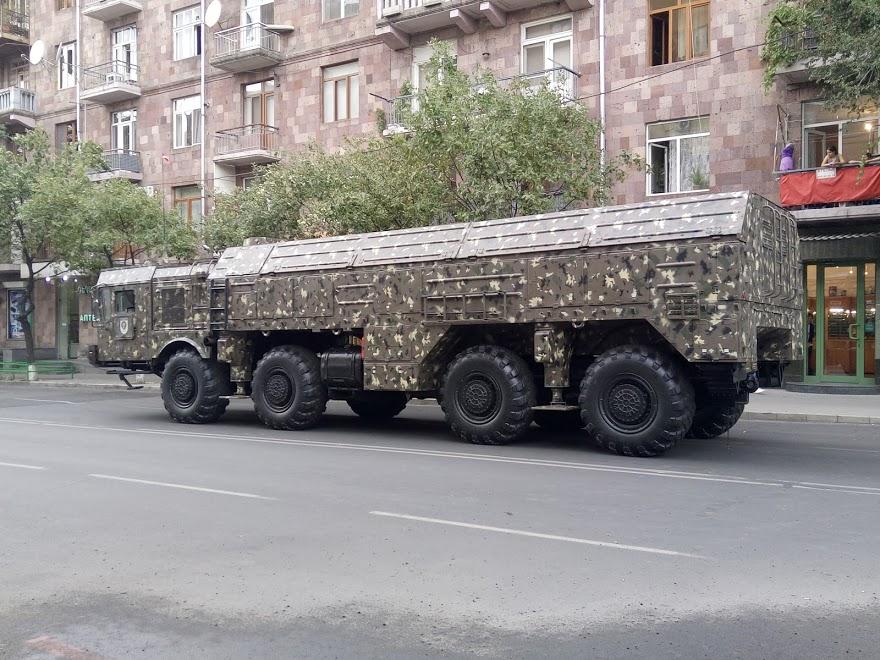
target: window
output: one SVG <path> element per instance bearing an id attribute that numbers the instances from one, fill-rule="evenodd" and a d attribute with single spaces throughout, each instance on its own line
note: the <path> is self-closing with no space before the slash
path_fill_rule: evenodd
<path id="1" fill-rule="evenodd" d="M 8 339 L 15 340 L 24 339 L 24 329 L 22 319 L 26 303 L 26 291 L 23 289 L 9 289 L 7 292 L 7 298 L 8 322 L 7 329 Z"/>
<path id="2" fill-rule="evenodd" d="M 242 11 L 241 25 L 250 25 L 256 23 L 260 23 L 269 25 L 274 23 L 274 0 L 244 0 L 244 7 Z"/>
<path id="3" fill-rule="evenodd" d="M 14 61 L 9 63 L 9 84 L 24 89 L 30 89 L 29 70 L 29 64 L 27 60 L 20 62 L 16 62 Z"/>
<path id="4" fill-rule="evenodd" d="M 75 0 L 56 0 L 55 4 L 56 6 L 56 10 L 58 11 L 66 9 L 70 9 L 74 7 Z"/>
<path id="5" fill-rule="evenodd" d="M 173 100 L 173 148 L 182 148 L 200 144 L 201 100 L 201 96 L 197 95 Z"/>
<path id="6" fill-rule="evenodd" d="M 76 121 L 69 121 L 55 125 L 55 147 L 58 151 L 62 150 L 68 145 L 75 143 L 77 140 L 77 130 Z"/>
<path id="7" fill-rule="evenodd" d="M 111 149 L 115 151 L 131 152 L 135 150 L 136 136 L 137 110 L 114 111 L 111 115 Z"/>
<path id="8" fill-rule="evenodd" d="M 828 146 L 835 146 L 844 161 L 859 160 L 867 153 L 874 155 L 880 153 L 880 109 L 869 104 L 858 118 L 841 111 L 827 110 L 821 100 L 803 103 L 803 150 L 802 163 L 805 168 L 820 167 Z"/>
<path id="9" fill-rule="evenodd" d="M 675 62 L 679 62 L 708 55 L 709 49 L 709 2 L 705 0 L 649 0 L 650 24 L 650 63 L 655 66 Z"/>
<path id="10" fill-rule="evenodd" d="M 275 126 L 274 99 L 274 79 L 261 82 L 244 85 L 243 126 L 259 125 Z"/>
<path id="11" fill-rule="evenodd" d="M 564 75 L 554 77 L 551 83 L 562 87 L 561 92 L 568 92 L 569 99 L 573 94 L 573 76 L 564 71 L 560 71 L 560 66 L 570 70 L 573 62 L 572 41 L 572 18 L 568 16 L 522 25 L 522 43 L 521 70 L 528 84 L 536 86 L 543 85 L 550 71 L 555 69 Z"/>
<path id="12" fill-rule="evenodd" d="M 191 224 L 194 222 L 198 223 L 202 217 L 202 198 L 199 187 L 195 185 L 175 187 L 173 190 L 174 198 L 174 206 L 181 218 Z"/>
<path id="13" fill-rule="evenodd" d="M 76 70 L 76 42 L 69 42 L 60 46 L 58 50 L 58 89 L 67 89 L 75 86 L 77 77 Z"/>
<path id="14" fill-rule="evenodd" d="M 708 116 L 647 125 L 647 148 L 650 171 L 648 175 L 648 194 L 658 194 L 705 190 L 709 188 L 709 121 Z"/>
<path id="15" fill-rule="evenodd" d="M 164 288 L 159 290 L 161 303 L 159 311 L 161 318 L 161 324 L 167 326 L 183 327 L 187 325 L 186 318 L 186 290 L 183 288 Z"/>
<path id="16" fill-rule="evenodd" d="M 323 69 L 323 122 L 341 121 L 359 117 L 359 88 L 358 61 L 345 64 L 329 67 Z"/>
<path id="17" fill-rule="evenodd" d="M 132 313 L 136 311 L 135 298 L 135 292 L 132 290 L 119 290 L 114 292 L 114 312 L 118 314 Z"/>
<path id="18" fill-rule="evenodd" d="M 359 0 L 323 0 L 323 20 L 326 21 L 355 16 L 359 13 Z"/>
<path id="19" fill-rule="evenodd" d="M 177 61 L 201 55 L 201 33 L 202 29 L 200 11 L 198 6 L 188 8 L 173 13 L 173 59 Z"/>
<path id="20" fill-rule="evenodd" d="M 137 82 L 137 32 L 135 26 L 127 26 L 122 28 L 114 30 L 112 37 L 112 57 L 114 64 L 114 71 L 125 76 L 125 80 Z"/>

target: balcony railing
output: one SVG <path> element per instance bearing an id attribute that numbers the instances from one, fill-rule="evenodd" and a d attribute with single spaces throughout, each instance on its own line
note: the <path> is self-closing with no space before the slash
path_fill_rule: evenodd
<path id="1" fill-rule="evenodd" d="M 278 131 L 277 127 L 260 124 L 253 124 L 220 131 L 215 134 L 216 142 L 215 157 L 230 156 L 244 152 L 254 152 L 258 151 L 273 152 L 277 151 L 278 141 Z"/>
<path id="2" fill-rule="evenodd" d="M 0 114 L 17 113 L 32 115 L 36 115 L 36 94 L 32 91 L 16 87 L 8 87 L 10 88 L 0 89 Z"/>
<path id="3" fill-rule="evenodd" d="M 10 8 L 6 3 L 0 6 L 0 34 L 18 37 L 23 41 L 27 41 L 30 35 L 29 24 L 29 16 L 27 12 Z"/>
<path id="4" fill-rule="evenodd" d="M 562 103 L 570 103 L 576 100 L 576 84 L 580 74 L 564 66 L 559 66 L 554 68 L 534 73 L 496 79 L 498 86 L 505 89 L 519 85 L 525 94 L 533 93 L 544 86 L 558 94 Z M 405 133 L 408 129 L 407 125 L 409 117 L 418 110 L 418 99 L 416 94 L 397 96 L 386 105 L 386 125 L 385 134 Z M 476 94 L 484 89 L 484 85 L 476 84 L 471 88 Z"/>
<path id="5" fill-rule="evenodd" d="M 789 208 L 797 209 L 880 204 L 880 163 L 863 165 L 857 163 L 811 169 L 794 170 L 778 173 L 780 180 L 780 200 L 782 205 Z"/>
<path id="6" fill-rule="evenodd" d="M 121 60 L 117 60 L 82 69 L 81 77 L 82 91 L 86 92 L 104 87 L 122 84 L 136 85 L 139 71 L 136 65 Z"/>
<path id="7" fill-rule="evenodd" d="M 818 49 L 818 40 L 814 32 L 810 29 L 806 29 L 798 32 L 790 32 L 783 35 L 780 40 L 782 45 L 786 48 L 804 52 L 804 53 Z"/>
<path id="8" fill-rule="evenodd" d="M 227 58 L 250 51 L 260 49 L 281 56 L 280 34 L 270 30 L 263 23 L 253 23 L 217 32 L 215 36 L 215 58 Z"/>
<path id="9" fill-rule="evenodd" d="M 136 151 L 124 149 L 113 149 L 104 152 L 104 160 L 107 166 L 106 170 L 111 172 L 122 171 L 140 173 L 142 172 L 141 159 L 140 153 Z"/>

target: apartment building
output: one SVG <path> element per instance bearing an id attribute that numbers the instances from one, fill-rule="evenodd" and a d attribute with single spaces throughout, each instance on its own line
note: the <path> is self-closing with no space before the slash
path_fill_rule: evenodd
<path id="1" fill-rule="evenodd" d="M 802 64 L 780 73 L 773 90 L 763 89 L 760 50 L 771 0 L 328 0 L 223 0 L 219 21 L 206 26 L 203 2 L 189 0 L 1 0 L 0 120 L 11 132 L 42 125 L 59 144 L 82 138 L 104 145 L 110 169 L 95 178 L 124 177 L 136 181 L 195 224 L 210 208 L 213 195 L 247 185 L 255 166 L 292 156 L 311 142 L 335 149 L 347 138 L 376 131 L 376 110 L 387 110 L 407 79 L 418 89 L 432 38 L 447 42 L 464 69 L 487 68 L 502 76 L 561 82 L 563 100 L 585 104 L 604 123 L 607 153 L 627 150 L 644 156 L 652 172 L 634 172 L 613 191 L 620 203 L 707 191 L 752 190 L 795 208 L 801 226 L 808 313 L 809 358 L 802 379 L 809 385 L 871 386 L 877 382 L 875 295 L 878 284 L 880 166 L 820 168 L 826 146 L 836 144 L 847 158 L 878 150 L 876 111 L 858 118 L 833 115 L 824 110 Z M 79 339 L 86 343 L 88 309 L 82 284 L 54 280 L 41 287 L 36 323 L 45 353 L 73 354 Z M 21 339 L 9 313 L 17 299 L 17 265 L 0 266 L 7 294 L 0 297 L 0 346 L 8 355 L 21 349 Z M 22 56 L 37 38 L 47 45 L 44 62 L 30 66 Z M 793 143 L 795 169 L 778 173 L 784 144 Z M 793 34 L 809 50 L 809 38 Z"/>

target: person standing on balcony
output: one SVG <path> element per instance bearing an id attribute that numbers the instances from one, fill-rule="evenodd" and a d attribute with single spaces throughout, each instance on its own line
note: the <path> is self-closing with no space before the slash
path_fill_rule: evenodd
<path id="1" fill-rule="evenodd" d="M 791 143 L 787 143 L 782 152 L 779 165 L 779 171 L 784 172 L 789 171 L 794 169 L 794 145 Z"/>
<path id="2" fill-rule="evenodd" d="M 822 167 L 839 165 L 845 162 L 837 147 L 833 145 L 829 145 L 826 151 L 826 154 L 822 162 Z"/>

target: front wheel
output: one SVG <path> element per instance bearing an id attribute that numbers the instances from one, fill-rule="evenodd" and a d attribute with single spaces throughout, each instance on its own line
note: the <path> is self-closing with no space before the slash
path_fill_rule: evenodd
<path id="1" fill-rule="evenodd" d="M 579 399 L 582 420 L 589 436 L 602 448 L 622 455 L 650 457 L 659 455 L 670 449 L 689 429 L 694 416 L 694 396 L 691 384 L 670 359 L 646 347 L 629 345 L 608 350 L 590 365 L 581 383 Z"/>
<path id="2" fill-rule="evenodd" d="M 288 430 L 301 430 L 316 426 L 326 407 L 327 393 L 320 376 L 320 362 L 313 351 L 297 346 L 280 346 L 270 350 L 260 359 L 254 372 L 252 384 L 252 397 L 257 415 L 264 424 L 270 428 Z"/>
<path id="3" fill-rule="evenodd" d="M 535 403 L 535 387 L 531 372 L 523 359 L 508 350 L 494 346 L 482 345 L 465 350 L 454 359 L 445 376 L 441 402 L 449 426 L 457 436 L 474 444 L 501 445 L 510 443 L 525 433 L 532 421 L 532 407 Z"/>
<path id="4" fill-rule="evenodd" d="M 223 375 L 217 363 L 202 359 L 199 355 L 192 351 L 182 350 L 171 356 L 164 367 L 161 384 L 161 393 L 164 406 L 171 418 L 180 423 L 200 424 L 213 422 L 220 418 L 228 404 L 228 400 L 221 398 L 223 391 Z"/>

